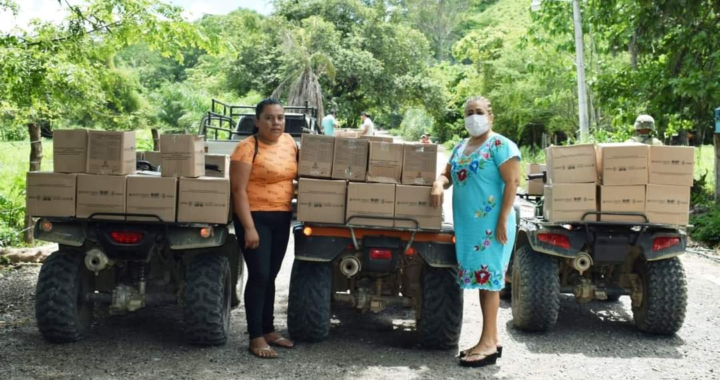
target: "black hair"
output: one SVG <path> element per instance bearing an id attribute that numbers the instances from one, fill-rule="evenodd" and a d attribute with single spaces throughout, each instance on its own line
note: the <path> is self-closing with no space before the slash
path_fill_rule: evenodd
<path id="1" fill-rule="evenodd" d="M 361 114 L 361 116 L 365 116 L 367 117 L 369 116 L 367 112 L 363 111 Z"/>
<path id="2" fill-rule="evenodd" d="M 330 114 L 335 115 L 337 111 L 335 109 L 331 109 L 330 112 Z"/>
<path id="3" fill-rule="evenodd" d="M 261 114 L 265 107 L 265 106 L 274 105 L 278 105 L 282 107 L 282 105 L 279 100 L 269 97 L 271 98 L 266 98 L 257 104 L 256 109 L 256 118 L 258 118 L 259 119 Z"/>

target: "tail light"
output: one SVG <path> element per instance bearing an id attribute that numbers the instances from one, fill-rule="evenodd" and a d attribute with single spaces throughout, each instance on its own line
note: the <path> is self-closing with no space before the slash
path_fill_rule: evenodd
<path id="1" fill-rule="evenodd" d="M 570 244 L 569 239 L 567 236 L 560 234 L 541 233 L 537 235 L 538 240 L 545 243 L 558 247 L 566 249 L 570 249 Z"/>
<path id="2" fill-rule="evenodd" d="M 369 255 L 370 259 L 375 260 L 391 260 L 392 258 L 392 250 L 388 249 L 371 249 Z"/>
<path id="3" fill-rule="evenodd" d="M 110 236 L 113 241 L 120 244 L 138 244 L 144 237 L 144 233 L 140 232 L 132 231 L 119 231 L 115 232 L 111 232 Z"/>
<path id="4" fill-rule="evenodd" d="M 652 250 L 655 252 L 666 249 L 673 246 L 680 244 L 680 237 L 659 237 L 654 239 L 653 244 Z"/>
<path id="5" fill-rule="evenodd" d="M 304 228 L 303 229 L 303 234 L 308 237 L 312 235 L 313 231 L 311 227 L 306 227 Z"/>
<path id="6" fill-rule="evenodd" d="M 200 235 L 201 237 L 206 239 L 212 236 L 213 236 L 213 232 L 214 232 L 212 227 L 204 227 L 200 229 Z"/>
<path id="7" fill-rule="evenodd" d="M 47 232 L 51 232 L 53 228 L 53 224 L 51 222 L 44 220 L 43 219 L 40 223 L 40 227 L 42 231 Z"/>

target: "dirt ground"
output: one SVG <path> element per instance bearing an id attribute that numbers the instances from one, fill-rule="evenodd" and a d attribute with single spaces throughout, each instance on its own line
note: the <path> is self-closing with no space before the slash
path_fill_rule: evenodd
<path id="1" fill-rule="evenodd" d="M 259 360 L 248 355 L 244 309 L 240 308 L 232 312 L 232 336 L 225 346 L 213 348 L 198 348 L 182 343 L 182 315 L 177 307 L 152 308 L 125 316 L 110 316 L 98 311 L 90 335 L 82 342 L 60 345 L 45 343 L 34 325 L 34 291 L 39 265 L 26 265 L 0 273 L 0 379 L 238 379 L 306 378 L 323 379 L 417 379 L 477 377 L 484 378 L 508 378 L 661 379 L 715 379 L 720 377 L 720 263 L 688 253 L 682 260 L 688 276 L 689 302 L 687 317 L 683 327 L 675 337 L 658 337 L 645 335 L 634 328 L 628 296 L 616 304 L 598 303 L 579 305 L 570 297 L 563 298 L 558 325 L 549 333 L 537 334 L 521 332 L 513 328 L 509 302 L 502 301 L 500 313 L 500 332 L 505 348 L 498 365 L 482 369 L 459 368 L 454 358 L 457 350 L 429 351 L 417 347 L 412 312 L 401 309 L 378 315 L 359 315 L 348 309 L 339 309 L 335 315 L 330 338 L 319 344 L 299 344 L 295 349 L 281 351 L 278 360 Z M 473 345 L 479 335 L 481 319 L 477 292 L 466 292 L 464 323 L 460 347 Z M 293 248 L 291 243 L 283 269 L 279 277 L 276 304 L 276 325 L 282 332 L 286 327 L 286 307 Z"/>

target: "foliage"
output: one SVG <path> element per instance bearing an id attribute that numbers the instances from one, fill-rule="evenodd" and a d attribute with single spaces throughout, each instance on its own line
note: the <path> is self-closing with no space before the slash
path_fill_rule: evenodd
<path id="1" fill-rule="evenodd" d="M 720 243 L 720 206 L 714 206 L 705 213 L 697 215 L 692 215 L 690 223 L 694 226 L 689 232 L 692 239 L 705 243 L 712 247 L 718 246 Z"/>
<path id="2" fill-rule="evenodd" d="M 430 133 L 433 127 L 433 121 L 431 117 L 424 109 L 418 108 L 411 108 L 405 112 L 401 126 L 401 135 L 405 141 L 419 141 L 423 134 Z"/>

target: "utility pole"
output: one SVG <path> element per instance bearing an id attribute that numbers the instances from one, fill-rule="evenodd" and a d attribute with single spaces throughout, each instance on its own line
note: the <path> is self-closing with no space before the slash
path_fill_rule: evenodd
<path id="1" fill-rule="evenodd" d="M 589 130 L 586 85 L 585 77 L 584 48 L 583 33 L 579 0 L 573 0 L 573 10 L 574 26 L 576 50 L 576 61 L 577 79 L 578 93 L 579 115 L 580 138 L 581 142 L 586 142 L 588 139 Z"/>

